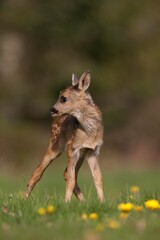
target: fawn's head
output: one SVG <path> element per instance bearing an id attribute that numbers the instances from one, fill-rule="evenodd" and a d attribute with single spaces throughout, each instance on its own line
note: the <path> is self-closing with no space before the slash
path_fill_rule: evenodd
<path id="1" fill-rule="evenodd" d="M 69 87 L 64 90 L 61 91 L 58 99 L 56 103 L 50 110 L 51 114 L 53 117 L 65 114 L 70 114 L 83 105 L 92 100 L 90 96 L 86 91 L 88 88 L 90 84 L 90 78 L 91 80 L 90 71 L 86 70 L 78 80 L 78 77 L 74 74 L 72 74 L 72 86 Z"/>

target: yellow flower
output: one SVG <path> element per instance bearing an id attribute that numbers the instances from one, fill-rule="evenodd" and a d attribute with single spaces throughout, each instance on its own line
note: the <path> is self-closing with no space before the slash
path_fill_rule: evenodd
<path id="1" fill-rule="evenodd" d="M 92 220 L 97 220 L 98 218 L 98 214 L 96 213 L 90 213 L 89 215 L 89 219 Z"/>
<path id="2" fill-rule="evenodd" d="M 119 216 L 119 218 L 126 220 L 128 218 L 129 214 L 130 213 L 125 212 L 121 212 Z"/>
<path id="3" fill-rule="evenodd" d="M 129 197 L 132 201 L 134 198 L 134 196 L 133 195 L 129 195 Z"/>
<path id="4" fill-rule="evenodd" d="M 143 206 L 137 205 L 136 205 L 133 207 L 135 211 L 140 212 L 143 210 Z"/>
<path id="5" fill-rule="evenodd" d="M 147 200 L 145 203 L 145 206 L 147 209 L 154 210 L 160 209 L 160 204 L 158 200 L 152 199 L 151 200 Z"/>
<path id="6" fill-rule="evenodd" d="M 55 210 L 55 207 L 52 205 L 48 205 L 46 210 L 48 214 L 52 214 Z"/>
<path id="7" fill-rule="evenodd" d="M 85 213 L 84 212 L 81 216 L 81 219 L 86 220 L 88 219 L 88 215 Z"/>
<path id="8" fill-rule="evenodd" d="M 42 207 L 40 208 L 39 208 L 37 212 L 38 212 L 38 214 L 42 216 L 46 214 L 46 209 Z"/>
<path id="9" fill-rule="evenodd" d="M 128 202 L 129 203 L 121 203 L 118 205 L 118 209 L 123 212 L 130 212 L 133 208 L 134 205 L 132 203 Z"/>
<path id="10" fill-rule="evenodd" d="M 108 227 L 112 229 L 116 229 L 120 228 L 120 223 L 116 220 L 112 220 L 112 219 L 108 221 L 107 226 Z"/>
<path id="11" fill-rule="evenodd" d="M 130 192 L 134 194 L 139 192 L 140 191 L 140 187 L 138 186 L 131 186 L 130 188 Z"/>

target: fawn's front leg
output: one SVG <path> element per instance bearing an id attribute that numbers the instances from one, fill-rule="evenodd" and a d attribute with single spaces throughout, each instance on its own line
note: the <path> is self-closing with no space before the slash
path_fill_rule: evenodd
<path id="1" fill-rule="evenodd" d="M 84 159 L 84 154 L 83 154 L 78 161 L 78 162 L 75 169 L 75 185 L 73 191 L 74 195 L 76 196 L 78 200 L 82 201 L 86 200 L 85 199 L 82 192 L 81 191 L 81 190 L 77 182 L 78 174 L 79 170 L 81 167 L 83 163 Z M 67 183 L 68 173 L 68 168 L 66 168 L 64 172 L 64 178 Z"/>
<path id="2" fill-rule="evenodd" d="M 92 174 L 95 186 L 97 192 L 98 198 L 102 203 L 103 201 L 104 203 L 105 199 L 103 191 L 102 180 L 102 176 L 99 164 L 98 158 L 98 154 L 93 150 L 89 150 L 86 157 Z"/>
<path id="3" fill-rule="evenodd" d="M 74 190 L 76 183 L 76 170 L 75 172 L 76 167 L 79 157 L 79 149 L 75 149 L 73 146 L 73 145 L 70 144 L 68 147 L 67 151 L 68 151 L 69 162 L 68 163 L 67 170 L 66 187 L 66 191 L 65 200 L 66 202 L 70 202 L 72 194 L 72 193 Z"/>
<path id="4" fill-rule="evenodd" d="M 41 178 L 45 170 L 49 165 L 56 157 L 60 155 L 60 152 L 56 151 L 57 152 L 52 151 L 51 147 L 49 145 L 49 147 L 42 161 L 37 167 L 33 173 L 30 179 L 28 185 L 27 183 L 27 188 L 25 192 L 25 197 L 28 197 L 31 192 L 32 191 L 34 187 Z"/>

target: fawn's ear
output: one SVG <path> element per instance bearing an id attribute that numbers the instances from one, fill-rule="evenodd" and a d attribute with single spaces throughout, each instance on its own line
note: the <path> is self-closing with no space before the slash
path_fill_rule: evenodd
<path id="1" fill-rule="evenodd" d="M 79 80 L 78 84 L 78 88 L 83 91 L 87 90 L 90 84 L 91 74 L 90 76 L 90 71 L 88 70 L 86 70 L 82 75 Z"/>
<path id="2" fill-rule="evenodd" d="M 77 76 L 73 73 L 72 76 L 72 86 L 76 86 L 78 84 L 79 80 Z"/>

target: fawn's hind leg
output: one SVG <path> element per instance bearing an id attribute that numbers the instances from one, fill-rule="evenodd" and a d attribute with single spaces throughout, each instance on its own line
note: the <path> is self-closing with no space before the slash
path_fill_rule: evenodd
<path id="1" fill-rule="evenodd" d="M 93 178 L 97 193 L 98 197 L 98 199 L 102 202 L 106 201 L 105 200 L 103 191 L 102 182 L 102 177 L 100 168 L 98 160 L 98 154 L 94 151 L 96 150 L 89 150 L 86 156 L 87 160 L 88 163 L 92 174 Z"/>
<path id="2" fill-rule="evenodd" d="M 79 170 L 77 167 L 77 174 L 76 173 L 76 168 L 78 161 L 80 158 L 80 149 L 75 146 L 74 145 L 72 141 L 68 146 L 67 150 L 69 161 L 68 160 L 67 173 L 66 186 L 66 190 L 65 201 L 68 202 L 72 199 L 71 198 L 73 192 L 76 185 L 76 176 L 78 173 L 78 169 Z M 79 169 L 81 165 L 80 163 L 79 167 Z"/>
<path id="3" fill-rule="evenodd" d="M 75 185 L 73 191 L 74 194 L 77 198 L 78 199 L 81 201 L 85 200 L 85 199 L 82 192 L 81 191 L 81 190 L 77 182 L 78 174 L 79 170 L 81 167 L 83 163 L 84 159 L 84 155 L 79 158 L 81 159 L 79 159 L 75 169 Z M 67 167 L 64 172 L 64 178 L 67 183 L 67 174 L 68 176 Z"/>
<path id="4" fill-rule="evenodd" d="M 27 183 L 27 188 L 25 192 L 25 196 L 28 197 L 31 192 L 32 191 L 34 187 L 41 178 L 45 170 L 54 159 L 58 157 L 61 153 L 61 151 L 55 150 L 57 151 L 53 151 L 51 147 L 52 146 L 49 146 L 45 155 L 42 161 L 41 162 L 37 167 L 33 173 L 30 179 L 28 185 Z"/>

